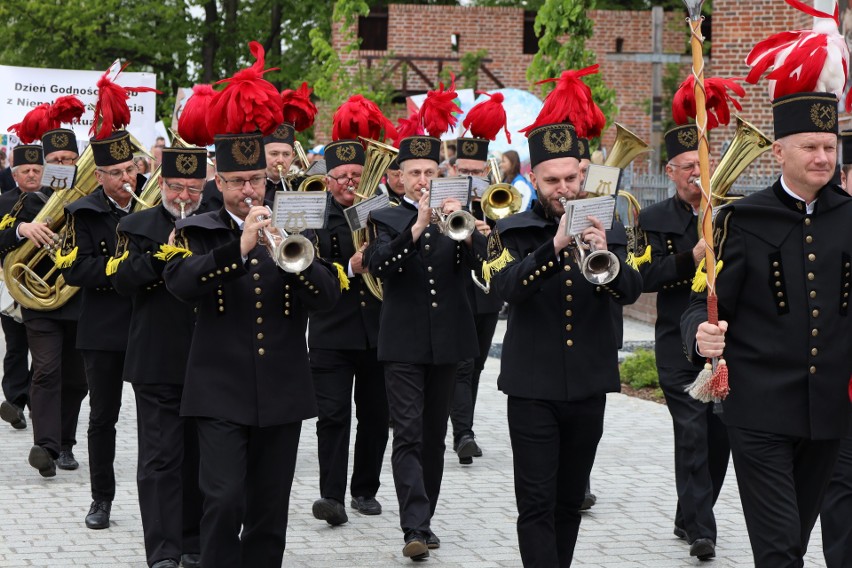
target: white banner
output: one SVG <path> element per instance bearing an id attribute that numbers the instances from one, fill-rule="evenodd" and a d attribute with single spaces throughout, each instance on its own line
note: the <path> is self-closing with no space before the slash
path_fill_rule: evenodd
<path id="1" fill-rule="evenodd" d="M 41 103 L 51 103 L 60 96 L 75 95 L 87 106 L 80 123 L 69 127 L 73 129 L 79 141 L 88 141 L 97 97 L 97 82 L 105 71 L 66 70 L 5 66 L 0 65 L 0 133 L 8 133 L 9 126 L 20 122 L 26 113 Z M 153 144 L 158 134 L 155 128 L 157 117 L 155 92 L 131 93 L 127 103 L 131 113 L 131 122 L 127 129 L 148 149 Z M 129 87 L 156 87 L 156 75 L 152 73 L 132 72 L 124 71 L 118 76 L 117 83 Z"/>

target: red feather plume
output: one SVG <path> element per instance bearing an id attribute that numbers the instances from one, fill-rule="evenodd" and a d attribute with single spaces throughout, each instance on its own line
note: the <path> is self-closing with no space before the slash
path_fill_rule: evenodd
<path id="1" fill-rule="evenodd" d="M 283 103 L 277 89 L 268 81 L 262 75 L 278 68 L 264 69 L 265 61 L 265 51 L 262 45 L 255 41 L 251 41 L 248 48 L 257 61 L 250 67 L 236 72 L 232 77 L 218 81 L 216 84 L 227 83 L 225 88 L 215 94 L 211 103 L 207 123 L 208 130 L 212 135 L 223 134 L 234 134 L 259 130 L 265 135 L 271 134 L 283 121 Z"/>
<path id="2" fill-rule="evenodd" d="M 451 83 L 448 89 L 444 90 L 444 85 L 441 81 L 437 90 L 429 91 L 421 106 L 419 113 L 421 123 L 430 136 L 439 138 L 447 131 L 454 128 L 458 121 L 456 114 L 461 114 L 462 109 L 454 102 L 458 95 L 455 90 L 455 75 L 451 73 Z"/>
<path id="3" fill-rule="evenodd" d="M 402 140 L 409 137 L 424 135 L 425 131 L 420 122 L 419 113 L 415 112 L 410 115 L 406 118 L 399 118 L 397 122 L 397 136 L 394 141 L 394 146 L 398 148 Z"/>
<path id="4" fill-rule="evenodd" d="M 288 89 L 281 92 L 281 97 L 283 105 L 283 121 L 293 124 L 296 131 L 301 132 L 307 129 L 314 123 L 315 117 L 318 111 L 316 106 L 311 100 L 310 96 L 313 90 L 309 87 L 305 81 L 297 90 Z"/>
<path id="5" fill-rule="evenodd" d="M 22 143 L 28 144 L 40 139 L 48 131 L 58 128 L 64 123 L 78 122 L 85 110 L 85 106 L 75 95 L 58 97 L 53 103 L 43 103 L 34 108 L 26 114 L 22 121 L 9 127 L 9 131 L 15 132 Z"/>
<path id="6" fill-rule="evenodd" d="M 730 121 L 729 101 L 737 110 L 742 110 L 741 104 L 727 90 L 740 97 L 745 97 L 745 89 L 737 83 L 741 78 L 724 79 L 720 78 L 709 78 L 704 81 L 706 96 L 707 126 L 708 130 L 715 128 L 721 124 L 727 125 Z M 680 125 L 686 124 L 689 118 L 696 119 L 696 107 L 694 95 L 694 76 L 690 75 L 680 86 L 673 98 L 672 105 L 672 115 L 675 122 Z"/>
<path id="7" fill-rule="evenodd" d="M 94 117 L 90 133 L 97 139 L 103 139 L 109 136 L 113 131 L 125 128 L 130 122 L 131 115 L 127 102 L 130 93 L 151 92 L 162 94 L 159 90 L 148 87 L 124 87 L 114 82 L 109 76 L 109 70 L 97 81 L 98 96 L 94 112 Z M 128 63 L 123 66 L 116 75 L 116 77 L 127 67 Z"/>
<path id="8" fill-rule="evenodd" d="M 505 110 L 503 106 L 504 97 L 502 93 L 491 94 L 477 90 L 477 94 L 485 95 L 489 98 L 470 109 L 463 120 L 463 125 L 474 137 L 494 140 L 501 129 L 505 132 L 508 142 L 511 143 L 511 137 L 507 127 L 507 119 Z"/>
<path id="9" fill-rule="evenodd" d="M 599 107 L 594 102 L 591 89 L 580 79 L 585 76 L 599 73 L 599 65 L 595 64 L 580 70 L 568 70 L 563 72 L 559 78 L 552 78 L 537 82 L 536 85 L 555 81 L 557 87 L 546 96 L 542 109 L 534 122 L 520 131 L 527 134 L 534 129 L 544 125 L 565 122 L 570 122 L 573 126 L 578 137 L 590 139 L 599 137 L 606 123 L 606 119 Z"/>
<path id="10" fill-rule="evenodd" d="M 188 98 L 178 119 L 177 129 L 179 136 L 189 143 L 198 146 L 207 146 L 213 143 L 214 138 L 208 129 L 207 124 L 210 108 L 215 92 L 211 85 L 207 84 L 194 85 L 192 96 Z"/>
<path id="11" fill-rule="evenodd" d="M 333 126 L 332 137 L 333 141 L 348 139 L 358 139 L 359 136 L 376 140 L 382 142 L 387 138 L 396 139 L 398 135 L 396 128 L 384 115 L 378 106 L 373 102 L 360 95 L 353 95 L 336 110 L 333 119 Z"/>

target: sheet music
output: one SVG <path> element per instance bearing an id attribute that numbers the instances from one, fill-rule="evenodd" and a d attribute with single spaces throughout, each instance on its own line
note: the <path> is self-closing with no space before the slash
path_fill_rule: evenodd
<path id="1" fill-rule="evenodd" d="M 581 233 L 593 224 L 586 217 L 593 216 L 600 220 L 605 230 L 611 228 L 615 209 L 615 197 L 610 195 L 605 196 L 569 201 L 566 208 L 566 214 L 568 217 L 567 229 L 566 233 L 570 235 L 575 235 Z"/>
<path id="2" fill-rule="evenodd" d="M 484 178 L 472 176 L 471 179 L 471 197 L 481 198 L 489 186 L 490 188 L 491 182 Z"/>
<path id="3" fill-rule="evenodd" d="M 51 164 L 45 164 L 41 184 L 43 186 L 49 187 L 55 190 L 64 190 L 73 187 L 76 175 L 76 166 L 71 165 Z"/>
<path id="4" fill-rule="evenodd" d="M 429 208 L 436 208 L 440 207 L 445 199 L 452 198 L 457 199 L 465 209 L 468 205 L 472 182 L 469 176 L 460 177 L 437 178 L 430 181 L 430 193 Z"/>
<path id="5" fill-rule="evenodd" d="M 382 193 L 345 209 L 344 214 L 350 228 L 353 232 L 361 229 L 366 228 L 369 215 L 372 211 L 389 207 L 389 198 L 387 194 Z"/>
<path id="6" fill-rule="evenodd" d="M 306 229 L 319 229 L 325 227 L 327 216 L 328 192 L 289 192 L 277 191 L 275 195 L 272 214 L 274 226 L 285 229 L 289 233 L 302 231 Z"/>
<path id="7" fill-rule="evenodd" d="M 598 195 L 614 195 L 617 193 L 621 169 L 616 167 L 592 164 L 588 167 L 582 191 L 590 193 L 594 193 Z"/>

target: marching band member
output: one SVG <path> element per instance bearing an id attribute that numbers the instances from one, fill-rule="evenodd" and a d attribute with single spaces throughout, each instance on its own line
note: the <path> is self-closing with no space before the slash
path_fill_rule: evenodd
<path id="1" fill-rule="evenodd" d="M 171 259 L 164 270 L 165 285 L 177 298 L 197 305 L 197 321 L 190 349 L 180 415 L 195 418 L 199 439 L 200 460 L 199 483 L 204 499 L 201 527 L 201 553 L 205 568 L 280 566 L 286 542 L 289 496 L 293 479 L 302 421 L 317 415 L 305 341 L 308 310 L 330 309 L 340 297 L 339 284 L 328 264 L 317 257 L 301 274 L 285 272 L 272 259 L 257 235 L 272 223 L 263 201 L 266 184 L 266 161 L 260 129 L 270 132 L 281 122 L 280 100 L 273 86 L 259 77 L 249 81 L 233 81 L 216 95 L 223 110 L 213 131 L 232 133 L 216 135 L 217 183 L 225 205 L 219 210 L 193 216 L 177 224 L 176 247 L 167 250 Z M 250 42 L 258 77 L 263 66 L 263 48 L 256 42 Z M 249 111 L 236 102 L 251 103 Z"/>
<path id="2" fill-rule="evenodd" d="M 365 155 L 359 140 L 337 140 L 326 146 L 325 153 L 327 168 L 326 182 L 331 198 L 326 228 L 315 231 L 320 255 L 347 272 L 348 285 L 342 285 L 341 298 L 331 310 L 311 313 L 308 345 L 319 416 L 317 426 L 321 498 L 313 503 L 313 515 L 333 525 L 345 523 L 347 519 L 344 503 L 348 462 L 354 376 L 354 396 L 357 424 L 351 485 L 351 506 L 362 514 L 371 515 L 381 514 L 382 507 L 375 497 L 380 485 L 380 474 L 388 437 L 388 407 L 383 367 L 377 359 L 380 302 L 372 294 L 362 276 L 367 269 L 363 261 L 363 250 L 355 250 L 352 233 L 342 211 L 353 204 L 356 192 L 360 191 Z"/>
<path id="3" fill-rule="evenodd" d="M 292 124 L 282 123 L 269 135 L 263 138 L 266 161 L 267 190 L 268 195 L 277 190 L 288 191 L 292 189 L 285 178 L 295 157 L 294 148 L 295 139 L 294 128 Z"/>
<path id="4" fill-rule="evenodd" d="M 124 217 L 119 223 L 116 254 L 107 264 L 106 270 L 115 289 L 121 294 L 132 298 L 133 304 L 123 378 L 133 386 L 137 410 L 138 446 L 137 486 L 148 566 L 155 568 L 177 568 L 179 563 L 188 568 L 200 566 L 200 523 L 202 500 L 198 486 L 198 440 L 193 420 L 180 418 L 180 409 L 187 358 L 195 324 L 193 307 L 183 303 L 168 292 L 163 284 L 163 272 L 166 262 L 161 246 L 168 243 L 176 221 L 195 213 L 200 206 L 206 169 L 206 148 L 163 148 L 160 181 L 161 205 Z"/>
<path id="5" fill-rule="evenodd" d="M 499 221 L 488 242 L 492 288 L 510 304 L 498 388 L 508 395 L 507 410 L 514 465 L 520 553 L 525 567 L 570 566 L 581 519 L 579 511 L 603 427 L 606 393 L 620 390 L 617 355 L 618 349 L 611 303 L 625 305 L 634 302 L 642 291 L 640 274 L 626 264 L 626 246 L 607 242 L 611 233 L 616 243 L 626 242 L 623 227 L 616 223 L 608 233 L 597 218 L 591 218 L 593 225 L 582 232 L 583 241 L 616 254 L 619 273 L 609 284 L 595 285 L 588 281 L 573 258 L 571 248 L 579 245 L 566 232 L 567 219 L 560 199 L 575 200 L 580 192 L 579 148 L 573 126 L 567 123 L 541 124 L 528 133 L 532 168 L 531 179 L 539 196 L 532 209 Z M 536 365 L 529 367 L 529 354 L 536 353 Z"/>

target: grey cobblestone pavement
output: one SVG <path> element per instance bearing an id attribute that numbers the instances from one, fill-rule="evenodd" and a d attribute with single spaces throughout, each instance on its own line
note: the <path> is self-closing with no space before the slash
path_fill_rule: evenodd
<path id="1" fill-rule="evenodd" d="M 723 568 L 753 565 L 742 516 L 732 466 L 716 509 L 719 528 L 717 559 L 703 564 L 689 557 L 687 545 L 672 535 L 672 517 L 675 506 L 671 422 L 665 406 L 613 393 L 608 398 L 605 429 L 592 477 L 592 488 L 599 501 L 583 518 L 574 565 L 582 568 L 675 567 L 700 565 Z M 16 431 L 0 422 L 0 567 L 117 566 L 146 567 L 135 483 L 136 447 L 135 407 L 131 389 L 125 386 L 116 460 L 117 492 L 110 529 L 99 531 L 87 530 L 82 523 L 90 502 L 85 434 L 89 406 L 85 402 L 75 452 L 82 468 L 72 472 L 59 470 L 55 478 L 43 479 L 26 463 L 33 430 Z M 432 529 L 442 538 L 442 546 L 422 565 L 473 568 L 521 566 L 515 531 L 516 512 L 513 489 L 512 461 L 505 416 L 505 396 L 495 388 L 499 361 L 491 357 L 483 374 L 474 429 L 485 454 L 470 466 L 461 466 L 451 450 L 446 455 L 443 489 Z M 297 469 L 290 504 L 290 517 L 284 566 L 312 568 L 329 567 L 383 567 L 412 565 L 401 556 L 402 541 L 390 466 L 390 446 L 386 456 L 379 498 L 385 509 L 381 516 L 364 517 L 349 509 L 349 523 L 333 528 L 311 517 L 311 503 L 318 497 L 315 422 L 304 422 Z M 648 326 L 627 322 L 625 339 L 638 341 L 653 340 L 653 332 Z M 814 532 L 806 566 L 823 566 L 818 525 Z M 500 341 L 505 322 L 501 322 L 495 341 Z"/>

